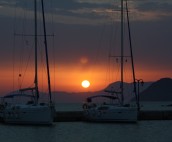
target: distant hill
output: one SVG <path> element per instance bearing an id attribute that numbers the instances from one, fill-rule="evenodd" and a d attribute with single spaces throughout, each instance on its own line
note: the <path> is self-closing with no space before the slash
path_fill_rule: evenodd
<path id="1" fill-rule="evenodd" d="M 140 86 L 140 101 L 172 101 L 172 79 L 170 78 L 163 78 L 155 82 L 147 82 L 142 86 Z M 120 82 L 115 82 L 110 84 L 103 90 L 93 92 L 70 92 L 72 93 L 65 92 L 55 91 L 57 92 L 52 92 L 52 98 L 54 102 L 61 103 L 80 103 L 84 102 L 87 97 L 95 95 L 103 94 L 107 94 L 104 90 L 109 90 L 120 91 Z M 135 101 L 135 97 L 133 93 L 133 84 L 131 83 L 124 83 L 124 94 L 125 102 L 134 101 Z M 47 101 L 49 96 L 44 93 L 40 93 L 40 101 Z"/>
<path id="2" fill-rule="evenodd" d="M 126 103 L 131 101 L 131 100 L 135 101 L 135 94 L 133 93 L 134 91 L 134 87 L 133 83 L 125 83 L 124 81 L 124 98 L 125 98 L 124 102 Z M 118 81 L 119 82 L 115 82 L 108 85 L 105 89 L 106 90 L 111 90 L 120 91 L 120 82 Z M 145 82 L 143 86 L 140 86 L 140 92 L 141 92 L 149 87 L 152 83 L 153 82 Z"/>
<path id="3" fill-rule="evenodd" d="M 81 103 L 85 101 L 87 97 L 94 95 L 97 95 L 101 93 L 101 91 L 97 91 L 99 92 L 80 92 L 76 93 L 74 92 L 70 93 L 66 92 L 54 92 L 52 93 L 53 95 L 52 99 L 56 101 L 54 102 L 63 103 Z"/>
<path id="4" fill-rule="evenodd" d="M 140 94 L 140 101 L 172 101 L 172 79 L 170 78 L 162 78 L 151 85 L 145 90 L 141 93 Z"/>
<path id="5" fill-rule="evenodd" d="M 52 92 L 52 97 L 55 102 L 60 103 L 80 103 L 84 102 L 86 98 L 90 96 L 104 94 L 109 94 L 103 91 L 106 90 L 111 90 L 120 91 L 120 82 L 115 82 L 110 84 L 103 90 L 92 92 L 77 92 L 79 93 L 73 92 L 70 93 L 66 92 L 61 92 L 55 91 L 57 92 Z M 131 83 L 124 83 L 124 92 L 125 102 L 127 102 L 131 100 L 131 99 L 135 97 L 133 93 L 133 84 Z M 147 82 L 143 87 L 140 87 L 140 89 L 141 91 L 145 89 L 149 86 L 150 86 L 151 82 Z M 44 96 L 44 100 L 45 98 L 46 100 L 45 95 L 42 95 Z"/>

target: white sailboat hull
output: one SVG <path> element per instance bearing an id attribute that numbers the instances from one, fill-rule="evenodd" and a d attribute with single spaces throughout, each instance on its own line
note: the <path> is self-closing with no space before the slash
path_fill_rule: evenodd
<path id="1" fill-rule="evenodd" d="M 22 124 L 52 124 L 53 122 L 53 117 L 54 117 L 53 113 L 54 113 L 51 108 L 47 105 L 17 105 L 13 106 L 7 107 L 4 109 L 3 116 L 4 114 L 3 118 L 5 123 Z"/>
<path id="2" fill-rule="evenodd" d="M 116 106 L 104 106 L 100 107 L 97 107 L 88 109 L 84 111 L 85 118 L 90 121 L 109 122 L 136 122 L 137 120 L 137 108 L 132 107 Z"/>

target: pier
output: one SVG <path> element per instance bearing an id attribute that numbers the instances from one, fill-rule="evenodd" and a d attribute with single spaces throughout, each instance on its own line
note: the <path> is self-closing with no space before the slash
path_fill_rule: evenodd
<path id="1" fill-rule="evenodd" d="M 138 115 L 138 120 L 140 121 L 157 120 L 172 120 L 172 110 L 141 110 Z M 83 111 L 57 111 L 54 119 L 54 122 L 78 122 L 85 121 L 84 118 Z M 3 122 L 3 118 L 1 114 L 0 117 L 0 122 Z"/>
<path id="2" fill-rule="evenodd" d="M 139 121 L 150 120 L 172 120 L 172 110 L 141 110 L 138 115 L 138 119 Z M 60 112 L 56 112 L 56 115 L 54 121 L 57 122 L 65 122 L 80 121 L 84 121 L 83 111 L 58 111 Z"/>
<path id="3" fill-rule="evenodd" d="M 141 110 L 139 113 L 138 118 L 138 120 L 172 120 L 172 110 L 151 110 L 147 111 L 149 110 L 143 110 L 145 111 Z"/>
<path id="4" fill-rule="evenodd" d="M 79 121 L 83 121 L 84 120 L 83 111 L 57 111 L 54 119 L 55 122 L 68 122 Z"/>

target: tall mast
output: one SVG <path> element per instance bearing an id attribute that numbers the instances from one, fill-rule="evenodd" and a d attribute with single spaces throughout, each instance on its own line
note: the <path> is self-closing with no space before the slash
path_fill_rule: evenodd
<path id="1" fill-rule="evenodd" d="M 127 17 L 128 29 L 129 37 L 130 47 L 130 51 L 132 66 L 132 72 L 133 76 L 134 90 L 136 101 L 138 106 L 138 110 L 139 108 L 139 103 L 138 105 L 139 102 L 137 100 L 139 99 L 137 99 L 136 84 L 135 70 L 134 66 L 133 51 L 132 44 L 131 35 L 130 24 L 129 17 L 128 4 L 127 0 L 126 1 L 126 7 Z"/>
<path id="2" fill-rule="evenodd" d="M 124 100 L 124 91 L 123 80 L 124 80 L 123 76 L 124 66 L 123 68 L 124 56 L 124 43 L 123 39 L 124 41 L 123 37 L 123 33 L 124 29 L 123 24 L 124 20 L 123 22 L 124 18 L 122 17 L 124 17 L 123 10 L 123 0 L 121 0 L 121 87 L 120 85 L 121 89 L 121 102 L 123 106 Z"/>
<path id="3" fill-rule="evenodd" d="M 35 42 L 34 40 L 35 44 L 35 82 L 34 80 L 35 85 L 36 97 L 36 103 L 38 103 L 39 94 L 38 85 L 38 66 L 37 68 L 38 64 L 37 61 L 38 63 L 37 50 L 37 0 L 34 0 L 34 14 L 35 18 L 34 16 L 35 20 L 33 21 L 35 21 L 34 25 L 35 29 Z"/>
<path id="4" fill-rule="evenodd" d="M 51 95 L 51 91 L 50 76 L 49 66 L 48 53 L 47 43 L 46 32 L 45 20 L 44 9 L 44 2 L 45 1 L 41 0 L 42 6 L 42 12 L 43 22 L 44 36 L 45 49 L 46 59 L 47 74 L 48 80 L 48 87 L 50 100 L 50 104 L 52 102 Z"/>

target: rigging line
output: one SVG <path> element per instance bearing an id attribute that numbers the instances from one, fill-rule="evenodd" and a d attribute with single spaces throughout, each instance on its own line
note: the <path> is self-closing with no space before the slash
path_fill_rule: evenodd
<path id="1" fill-rule="evenodd" d="M 28 64 L 30 57 L 30 53 L 28 59 L 23 57 L 27 57 L 25 55 L 26 51 L 28 55 L 29 52 L 27 50 L 29 46 L 28 39 L 25 39 L 27 38 L 23 35 L 26 33 L 27 33 L 27 24 L 25 23 L 29 22 L 26 20 L 28 20 L 27 15 L 28 17 L 28 11 L 26 10 L 24 10 L 23 16 L 22 20 L 23 19 L 22 25 L 23 23 L 22 29 L 22 31 L 21 35 L 23 43 L 22 50 L 22 56 L 23 54 L 22 59 L 21 74 L 18 75 L 21 77 L 20 88 L 23 84 L 23 83 L 25 76 L 28 65 Z M 28 7 L 28 2 L 25 1 L 25 6 L 27 10 Z M 25 64 L 25 60 L 27 64 L 26 63 L 26 67 L 24 66 Z"/>
<path id="2" fill-rule="evenodd" d="M 27 70 L 29 65 L 29 62 L 31 58 L 31 54 L 33 49 L 33 44 L 31 49 L 30 47 L 30 51 L 28 52 L 29 54 L 28 53 L 29 56 L 27 62 L 26 60 L 27 65 L 26 63 L 26 68 L 24 69 L 21 82 L 21 87 L 22 85 L 23 84 L 26 73 Z"/>
<path id="3" fill-rule="evenodd" d="M 105 43 L 106 39 L 105 41 L 104 39 L 105 44 L 105 46 L 108 45 L 108 47 L 109 47 L 107 51 L 108 51 L 107 54 L 107 60 L 108 64 L 106 64 L 106 70 L 107 68 L 106 72 L 106 76 L 105 83 L 106 85 L 110 83 L 111 82 L 110 77 L 111 79 L 110 74 L 110 65 L 111 63 L 110 58 L 111 54 L 110 54 L 112 49 L 113 33 L 114 33 L 113 26 L 110 26 L 109 31 L 110 29 L 110 36 L 109 34 L 110 38 L 109 39 L 111 40 L 107 40 L 107 43 L 106 41 Z M 106 34 L 102 34 L 106 32 L 106 26 L 105 23 L 101 34 L 101 44 L 103 48 L 103 36 L 104 35 Z M 113 25 L 113 21 L 112 24 L 110 25 Z"/>
<path id="4" fill-rule="evenodd" d="M 43 32 L 42 27 L 42 23 L 43 22 L 39 21 L 39 28 L 38 26 L 39 30 L 38 28 L 39 32 L 37 33 L 37 37 L 39 37 L 39 40 L 37 42 L 38 46 L 37 44 L 38 48 L 38 55 L 36 56 L 39 56 L 40 65 L 37 66 L 41 66 L 40 67 L 38 71 L 39 75 L 38 74 L 38 79 L 40 74 L 42 76 L 40 76 L 41 78 L 39 82 L 39 90 L 47 92 L 47 90 L 46 90 L 47 88 L 45 90 L 44 76 L 46 73 L 46 66 L 44 60 L 45 56 L 44 54 L 44 50 L 42 49 L 44 46 L 44 40 L 43 42 L 44 38 L 44 34 L 41 32 Z M 40 11 L 38 14 L 39 19 L 41 19 L 42 15 Z M 41 4 L 37 6 L 39 6 L 39 9 L 41 9 L 41 5 L 40 7 Z M 25 35 L 28 36 L 33 36 L 31 35 Z M 53 35 L 49 35 L 47 36 L 51 36 Z"/>
<path id="5" fill-rule="evenodd" d="M 110 29 L 111 29 L 110 32 L 111 30 L 110 35 L 110 39 L 109 43 L 110 41 L 109 52 L 109 58 L 111 56 L 111 52 L 113 45 L 112 47 L 113 44 L 112 43 L 113 39 L 112 41 L 113 37 L 113 23 L 112 21 L 112 25 Z"/>
<path id="6" fill-rule="evenodd" d="M 116 24 L 116 26 L 114 27 L 116 27 L 114 31 L 113 29 L 114 33 L 113 31 L 114 35 L 112 36 L 116 37 L 114 39 L 114 47 L 118 45 L 116 44 L 117 42 L 117 38 L 118 28 L 118 24 Z M 116 73 L 112 72 L 112 78 L 115 77 L 114 79 L 115 79 L 116 81 L 119 74 L 119 70 L 120 72 L 119 68 L 120 70 L 119 65 L 117 62 L 117 68 Z M 112 70 L 115 70 L 115 64 L 113 61 L 112 66 Z M 118 13 L 116 13 L 117 17 L 119 16 Z M 116 50 L 112 51 L 114 52 L 115 55 Z M 113 58 L 116 56 L 111 55 L 112 58 L 113 56 Z M 113 76 L 114 73 L 115 76 Z"/>
<path id="7" fill-rule="evenodd" d="M 20 50 L 20 52 L 19 53 L 20 56 L 19 56 L 19 67 L 18 67 L 18 71 L 20 75 L 20 73 L 22 69 L 22 61 L 23 61 L 22 50 Z M 15 37 L 14 40 L 15 40 L 15 44 L 16 44 L 16 36 L 15 35 L 16 35 L 16 29 L 18 28 L 16 27 L 16 17 L 17 17 L 17 12 L 16 13 L 17 5 L 15 9 L 15 32 L 14 32 L 14 36 Z M 19 82 L 20 81 L 18 77 L 18 88 L 21 88 L 21 82 Z M 22 47 L 23 47 L 23 43 L 22 42 L 20 42 L 20 49 L 23 49 Z M 19 13 L 19 14 L 21 14 L 21 16 L 24 16 L 25 17 L 24 14 L 25 14 L 25 12 L 24 13 L 22 13 L 23 14 Z M 23 31 L 23 24 L 22 24 L 22 31 Z M 15 59 L 12 61 L 15 62 Z M 23 39 L 22 35 L 21 37 Z M 23 40 L 20 40 L 23 41 Z M 22 21 L 21 21 L 22 22 Z M 16 45 L 15 45 L 16 46 Z M 15 54 L 15 53 L 14 53 Z M 15 55 L 14 55 L 15 56 Z"/>
<path id="8" fill-rule="evenodd" d="M 100 35 L 99 39 L 100 37 L 100 42 L 98 42 L 98 45 L 96 50 L 97 50 L 96 54 L 97 52 L 96 56 L 96 60 L 98 60 L 98 55 L 99 57 L 98 52 L 99 54 L 98 49 L 100 52 L 100 48 L 102 48 L 103 40 L 103 34 L 105 30 L 105 25 L 104 23 L 103 28 L 100 34 Z M 96 62 L 96 61 L 95 60 L 95 62 Z"/>
<path id="9" fill-rule="evenodd" d="M 25 46 L 25 37 L 24 36 L 21 36 L 22 40 L 20 49 L 21 49 L 20 52 L 20 59 L 19 74 L 19 82 L 20 80 L 19 84 L 19 88 L 20 90 L 22 85 L 22 81 L 21 79 L 20 81 L 21 75 L 23 72 L 23 66 L 24 62 L 25 58 L 24 60 Z M 24 34 L 26 31 L 26 27 L 25 27 L 27 20 L 26 22 L 27 17 L 26 19 L 27 15 L 26 17 L 27 13 L 27 12 L 25 9 L 22 16 L 23 16 L 22 20 L 23 18 L 22 23 L 22 34 L 20 35 L 24 35 Z M 25 3 L 25 7 L 27 7 L 27 2 L 25 1 L 24 5 Z"/>
<path id="10" fill-rule="evenodd" d="M 113 73 L 111 73 L 111 70 L 112 70 L 113 70 L 113 66 L 114 64 L 110 62 L 112 61 L 111 60 L 110 58 L 112 57 L 111 53 L 114 51 L 112 50 L 115 45 L 112 43 L 116 43 L 116 38 L 112 38 L 117 36 L 115 36 L 115 35 L 117 31 L 117 28 L 113 28 L 115 27 L 112 25 L 116 24 L 112 21 L 110 28 L 110 41 L 108 53 L 108 66 L 107 71 L 108 69 L 108 74 L 105 76 L 107 76 L 106 79 L 108 84 L 113 82 Z M 111 69 L 111 63 L 112 64 L 112 69 Z"/>
<path id="11" fill-rule="evenodd" d="M 56 70 L 55 57 L 55 52 L 54 39 L 54 35 L 53 38 L 53 42 L 52 40 L 53 44 L 52 46 L 53 48 L 52 52 L 54 53 L 52 53 L 53 57 L 53 65 L 54 71 L 53 69 L 54 73 L 54 92 L 56 89 Z"/>
<path id="12" fill-rule="evenodd" d="M 115 70 L 114 62 L 112 63 L 113 67 L 112 65 L 112 70 Z M 117 46 L 115 44 L 117 39 L 115 37 L 114 39 L 114 46 Z M 118 74 L 116 73 L 111 73 L 117 76 L 116 77 L 115 81 L 116 79 L 117 81 L 117 78 Z M 117 28 L 115 28 L 115 32 L 112 33 L 116 34 L 117 32 Z M 113 55 L 109 56 L 115 58 L 113 57 L 118 57 L 116 56 L 111 56 Z M 117 66 L 117 68 L 119 71 L 119 66 Z M 115 50 L 113 51 L 114 53 L 115 55 Z M 112 78 L 116 76 L 114 76 L 112 75 Z M 116 37 L 116 35 L 113 36 Z M 114 31 L 114 30 L 113 29 L 113 31 Z M 111 48 L 112 48 L 112 47 L 111 46 Z M 110 50 L 110 52 L 111 52 L 111 51 Z M 118 65 L 119 65 L 119 64 L 118 63 Z M 118 71 L 117 71 L 117 72 L 118 72 Z"/>
<path id="13" fill-rule="evenodd" d="M 106 74 L 106 84 L 109 84 L 110 80 L 111 82 L 110 77 L 111 79 L 110 75 L 111 67 L 110 69 L 111 65 L 110 67 L 111 63 L 110 60 L 111 62 L 110 57 L 109 55 L 108 60 L 108 66 Z"/>
<path id="14" fill-rule="evenodd" d="M 54 92 L 56 89 L 56 84 L 55 86 L 56 82 L 56 73 L 55 75 L 56 70 L 55 59 L 55 51 L 54 40 L 54 36 L 53 37 L 52 42 L 53 46 L 52 44 L 53 51 L 52 49 L 53 61 L 53 65 L 54 79 L 54 83 L 53 81 L 54 87 Z M 52 10 L 51 11 L 51 19 L 52 31 L 53 35 L 54 35 L 54 31 L 53 33 L 54 29 L 54 20 L 53 9 L 54 9 L 52 0 L 51 1 L 50 6 Z"/>
<path id="15" fill-rule="evenodd" d="M 93 61 L 93 65 L 96 65 L 97 64 L 99 60 L 98 61 L 100 54 L 99 56 L 100 52 L 101 47 L 102 49 L 103 38 L 103 34 L 105 30 L 105 22 L 103 25 L 103 29 L 102 27 L 101 30 L 99 34 L 98 35 L 100 36 L 97 36 L 98 38 L 99 43 L 98 41 L 97 44 L 95 51 L 96 50 L 95 54 L 96 53 L 97 54 L 93 57 L 95 57 Z M 94 76 L 92 75 L 93 73 L 92 71 L 91 74 L 92 72 L 91 76 Z"/>
<path id="16" fill-rule="evenodd" d="M 14 92 L 15 84 L 15 76 L 14 78 L 15 74 L 15 61 L 16 57 L 15 57 L 16 43 L 15 35 L 16 31 L 16 16 L 17 6 L 15 6 L 14 17 L 13 22 L 14 20 L 13 29 L 13 35 L 14 33 L 13 38 L 13 48 L 12 53 L 13 53 L 12 57 L 13 61 L 12 60 L 13 74 L 13 84 L 12 87 L 13 85 L 13 90 Z"/>
<path id="17" fill-rule="evenodd" d="M 123 1 L 125 0 L 121 0 L 121 101 L 123 106 L 124 99 L 124 95 L 123 88 L 124 90 L 123 83 L 123 79 L 124 81 L 123 74 L 123 58 L 124 54 L 123 56 L 124 48 L 124 42 L 123 44 L 124 40 L 124 38 L 123 40 L 124 36 L 123 33 L 124 35 L 123 31 L 124 33 L 124 24 L 123 26 L 124 22 L 124 10 L 123 12 L 124 8 L 123 6 L 124 2 Z"/>
<path id="18" fill-rule="evenodd" d="M 127 16 L 128 30 L 129 35 L 130 47 L 131 60 L 132 64 L 132 69 L 133 73 L 132 71 L 133 75 L 134 88 L 135 98 L 136 96 L 136 101 L 138 104 L 137 99 L 136 86 L 136 84 L 135 79 L 136 81 L 135 74 L 134 62 L 133 55 L 133 50 L 131 38 L 130 24 L 129 17 L 128 7 L 128 3 L 127 0 L 126 1 L 126 6 Z"/>
<path id="19" fill-rule="evenodd" d="M 110 77 L 110 82 L 113 83 L 114 81 L 114 74 L 115 76 L 114 70 L 115 66 L 114 65 L 114 61 L 112 59 L 111 64 Z"/>
<path id="20" fill-rule="evenodd" d="M 107 30 L 110 30 L 110 34 L 108 39 L 111 39 L 106 41 L 108 42 L 105 42 L 105 47 L 107 43 L 108 46 L 107 59 L 106 63 L 107 62 L 109 63 L 105 65 L 107 66 L 105 66 L 107 70 L 106 69 L 106 74 L 105 85 L 109 85 L 109 83 L 111 83 L 110 77 L 111 79 L 110 74 L 110 70 L 111 72 L 110 67 L 111 62 L 110 59 L 112 46 L 113 32 L 113 28 L 111 25 L 110 28 Z M 106 32 L 106 30 L 103 31 Z"/>
<path id="21" fill-rule="evenodd" d="M 37 20 L 38 17 L 37 12 L 38 7 L 37 6 L 37 0 L 34 0 L 34 22 L 35 20 L 34 25 L 34 29 L 35 35 L 34 40 L 35 46 L 34 44 L 35 48 L 35 82 L 34 80 L 35 85 L 36 97 L 36 103 L 38 103 L 39 96 L 38 81 L 38 59 L 37 54 L 38 50 L 37 43 L 38 39 L 37 38 L 38 30 L 37 32 L 38 25 L 37 24 L 38 20 L 37 22 L 38 18 Z"/>
<path id="22" fill-rule="evenodd" d="M 106 74 L 106 83 L 108 84 L 110 81 L 110 60 L 112 45 L 112 39 L 113 35 L 112 37 L 113 33 L 113 28 L 111 25 L 110 30 L 110 38 L 108 52 L 108 66 Z M 112 23 L 112 25 L 113 25 L 113 24 Z M 112 29 L 112 30 L 111 31 L 111 29 Z"/>
<path id="23" fill-rule="evenodd" d="M 15 76 L 14 78 L 15 74 L 15 57 L 16 59 L 15 55 L 16 45 L 15 40 L 15 36 L 13 39 L 13 52 L 12 50 L 13 54 L 13 58 L 12 56 L 13 60 L 12 62 L 13 66 L 12 64 L 13 70 L 13 91 L 15 87 Z"/>
<path id="24" fill-rule="evenodd" d="M 112 73 L 112 78 L 114 78 L 114 81 L 117 81 L 118 75 L 119 77 L 120 67 L 118 61 L 118 59 L 114 58 L 112 58 L 116 60 L 113 60 L 112 65 L 112 71 L 115 71 L 113 72 Z"/>
<path id="25" fill-rule="evenodd" d="M 40 72 L 41 76 L 41 86 L 40 84 L 41 88 L 41 89 L 43 93 L 43 86 L 44 78 L 43 71 L 44 73 L 44 69 L 43 65 L 44 67 L 43 61 L 43 57 L 42 50 L 40 51 L 41 65 L 41 74 Z"/>
<path id="26" fill-rule="evenodd" d="M 44 36 L 45 34 L 44 38 L 45 46 L 46 60 L 47 70 L 48 82 L 48 86 L 50 101 L 50 103 L 52 103 L 51 94 L 51 86 L 50 82 L 51 84 L 50 79 L 49 65 L 48 52 L 47 44 L 46 29 L 45 21 L 44 8 L 44 2 L 45 1 L 41 0 L 42 8 L 42 12 L 43 22 Z"/>
<path id="27" fill-rule="evenodd" d="M 42 73 L 42 92 L 44 90 L 43 87 L 43 82 L 44 74 L 46 74 L 46 69 L 45 71 L 46 67 L 46 66 L 44 62 L 45 55 L 43 54 L 43 50 L 40 50 L 43 48 L 38 48 L 39 50 L 41 61 L 41 67 L 42 71 L 41 69 Z M 40 43 L 38 42 L 39 45 L 37 46 L 42 47 L 42 42 Z"/>
<path id="28" fill-rule="evenodd" d="M 97 50 L 96 48 L 97 52 L 96 51 L 97 55 L 96 53 L 96 58 L 95 63 L 97 59 L 98 60 L 99 57 L 97 56 L 101 56 L 97 54 L 101 52 L 99 52 L 98 53 L 98 49 L 100 51 L 100 48 L 103 48 L 103 41 L 104 37 L 103 36 L 106 30 L 106 23 L 104 23 L 103 26 L 104 27 L 100 29 L 102 29 L 100 32 L 99 41 L 97 45 Z M 107 18 L 108 20 L 108 17 Z"/>
<path id="29" fill-rule="evenodd" d="M 44 91 L 44 85 L 43 85 L 43 82 L 44 82 L 44 75 L 46 73 L 44 69 L 45 69 L 45 65 L 44 62 L 43 62 L 44 60 L 43 60 L 45 56 L 43 55 L 43 51 L 41 50 L 41 48 L 39 48 L 40 50 L 39 53 L 40 53 L 40 58 L 42 59 L 40 61 L 41 61 L 41 64 L 40 65 L 41 65 L 41 73 L 40 73 L 41 74 L 41 81 L 40 82 L 41 82 L 41 85 L 40 85 L 41 86 L 41 90 Z M 39 46 L 42 47 L 42 45 Z M 40 71 L 39 72 L 40 72 Z"/>
<path id="30" fill-rule="evenodd" d="M 22 54 L 26 52 L 24 52 L 25 50 L 24 46 L 25 48 L 24 44 L 25 46 L 25 38 L 26 37 L 22 36 L 22 44 L 21 49 L 22 47 L 21 54 L 21 58 L 20 56 L 21 59 L 21 73 L 23 69 L 22 68 L 23 68 L 24 58 L 24 54 Z M 25 9 L 23 13 L 23 16 L 22 20 L 23 18 L 22 25 L 22 34 L 26 33 L 26 29 L 25 24 L 26 26 L 26 18 L 27 20 L 26 16 L 27 18 L 26 14 L 27 16 L 27 12 Z M 26 1 L 25 4 L 26 6 Z"/>

